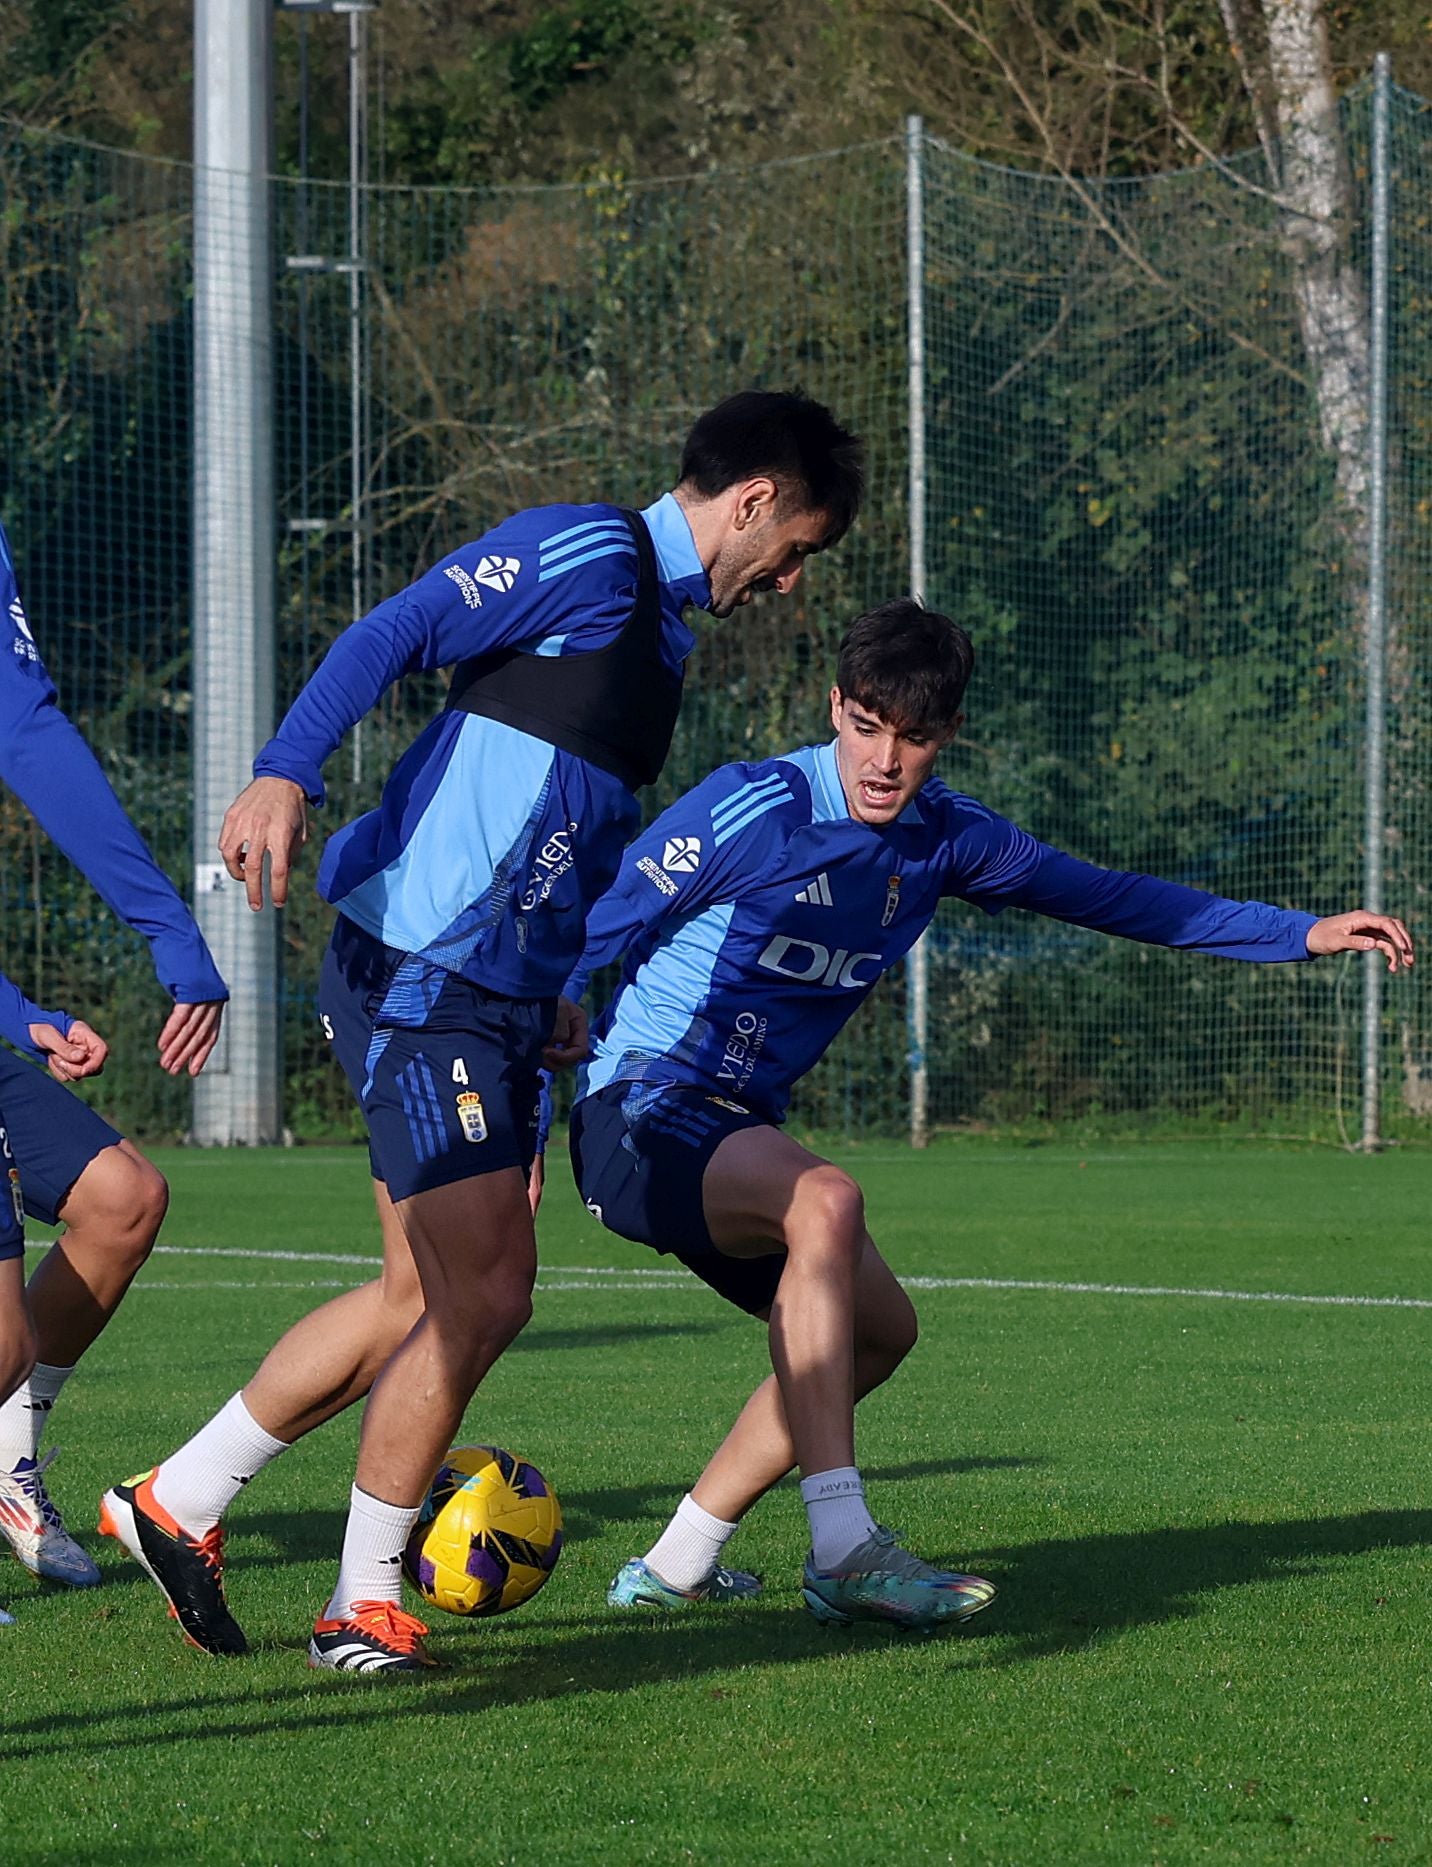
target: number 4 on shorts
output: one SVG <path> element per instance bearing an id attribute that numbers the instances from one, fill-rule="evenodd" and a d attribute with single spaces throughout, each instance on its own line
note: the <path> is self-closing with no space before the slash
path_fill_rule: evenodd
<path id="1" fill-rule="evenodd" d="M 469 1078 L 465 1060 L 460 1057 L 454 1060 L 452 1068 L 452 1082 L 466 1086 L 469 1082 Z"/>

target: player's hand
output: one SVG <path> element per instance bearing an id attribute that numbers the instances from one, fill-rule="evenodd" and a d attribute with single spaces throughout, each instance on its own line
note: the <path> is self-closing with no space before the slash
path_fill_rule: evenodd
<path id="1" fill-rule="evenodd" d="M 211 1055 L 218 1040 L 225 1000 L 175 1004 L 157 1039 L 160 1066 L 169 1074 L 176 1075 L 186 1068 L 192 1078 L 198 1075 Z"/>
<path id="2" fill-rule="evenodd" d="M 544 1186 L 544 1156 L 540 1153 L 534 1157 L 528 1179 L 528 1195 L 531 1215 L 535 1221 L 542 1198 Z"/>
<path id="3" fill-rule="evenodd" d="M 72 1022 L 68 1035 L 63 1035 L 55 1025 L 36 1023 L 29 1026 L 30 1041 L 45 1055 L 47 1067 L 57 1081 L 67 1084 L 99 1074 L 104 1067 L 109 1048 L 105 1040 L 83 1021 L 77 1019 Z"/>
<path id="4" fill-rule="evenodd" d="M 1310 954 L 1321 956 L 1347 951 L 1358 952 L 1380 951 L 1385 957 L 1388 971 L 1392 973 L 1411 968 L 1415 961 L 1410 934 L 1402 921 L 1393 917 L 1357 910 L 1352 912 L 1318 920 L 1307 934 L 1307 948 Z"/>
<path id="5" fill-rule="evenodd" d="M 589 1053 L 589 1025 L 587 1015 L 581 1006 L 564 997 L 559 997 L 552 1035 L 543 1051 L 543 1064 L 550 1070 L 571 1067 L 584 1061 Z"/>
<path id="6" fill-rule="evenodd" d="M 307 839 L 306 797 L 297 782 L 276 776 L 261 776 L 249 784 L 230 807 L 223 820 L 218 846 L 231 878 L 244 881 L 249 908 L 257 912 L 264 906 L 264 860 L 268 858 L 270 895 L 275 908 L 286 904 L 291 867 L 299 848 Z"/>

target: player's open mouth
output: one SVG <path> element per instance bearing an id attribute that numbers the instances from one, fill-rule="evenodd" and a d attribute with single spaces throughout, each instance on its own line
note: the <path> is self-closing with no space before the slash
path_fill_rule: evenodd
<path id="1" fill-rule="evenodd" d="M 872 807 L 881 808 L 896 800 L 900 794 L 897 786 L 867 779 L 860 781 L 859 787 L 863 800 Z"/>

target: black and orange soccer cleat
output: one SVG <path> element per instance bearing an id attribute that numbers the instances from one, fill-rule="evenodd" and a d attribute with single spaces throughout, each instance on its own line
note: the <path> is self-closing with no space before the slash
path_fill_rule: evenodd
<path id="1" fill-rule="evenodd" d="M 429 1630 L 421 1621 L 390 1601 L 362 1601 L 353 1603 L 348 1615 L 333 1619 L 317 1619 L 309 1649 L 309 1666 L 366 1673 L 419 1671 L 439 1664 L 424 1648 L 422 1638 Z"/>
<path id="2" fill-rule="evenodd" d="M 223 1583 L 223 1529 L 218 1524 L 201 1539 L 188 1534 L 153 1497 L 154 1468 L 108 1490 L 101 1499 L 99 1531 L 118 1540 L 158 1586 L 188 1643 L 206 1653 L 221 1657 L 236 1657 L 248 1653 L 247 1638 L 228 1610 Z"/>

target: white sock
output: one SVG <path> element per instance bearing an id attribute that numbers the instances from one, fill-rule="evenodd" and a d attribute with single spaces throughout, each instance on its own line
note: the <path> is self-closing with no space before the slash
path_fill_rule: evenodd
<path id="1" fill-rule="evenodd" d="M 822 1570 L 833 1570 L 849 1553 L 873 1534 L 876 1526 L 866 1506 L 863 1483 L 858 1468 L 838 1468 L 809 1476 L 801 1480 L 800 1490 L 809 1518 L 814 1566 Z"/>
<path id="2" fill-rule="evenodd" d="M 401 1556 L 420 1508 L 397 1506 L 372 1497 L 354 1484 L 350 1496 L 350 1511 L 346 1527 L 338 1580 L 323 1619 L 344 1619 L 356 1603 L 370 1600 L 399 1602 L 401 1595 Z"/>
<path id="3" fill-rule="evenodd" d="M 202 1538 L 220 1519 L 239 1491 L 273 1459 L 287 1449 L 287 1444 L 266 1432 L 251 1416 L 240 1392 L 231 1397 L 222 1409 L 186 1443 L 161 1464 L 153 1484 L 154 1499 L 191 1535 Z"/>
<path id="4" fill-rule="evenodd" d="M 21 1460 L 36 1458 L 49 1411 L 75 1368 L 36 1364 L 29 1378 L 0 1406 L 0 1470 L 12 1471 Z"/>
<path id="5" fill-rule="evenodd" d="M 726 1543 L 739 1527 L 738 1523 L 728 1523 L 708 1513 L 688 1494 L 682 1498 L 672 1519 L 645 1558 L 648 1567 L 672 1588 L 688 1591 L 707 1581 L 718 1565 Z"/>

